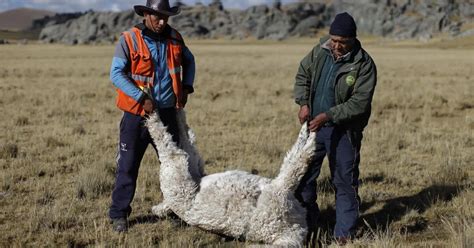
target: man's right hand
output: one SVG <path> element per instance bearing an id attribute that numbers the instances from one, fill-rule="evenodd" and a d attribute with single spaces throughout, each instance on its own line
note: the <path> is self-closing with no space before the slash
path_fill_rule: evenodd
<path id="1" fill-rule="evenodd" d="M 309 120 L 310 115 L 310 111 L 308 105 L 305 105 L 301 106 L 298 116 L 300 122 L 302 125 L 305 121 Z"/>
<path id="2" fill-rule="evenodd" d="M 143 101 L 142 102 L 143 108 L 145 112 L 145 113 L 149 114 L 153 112 L 154 111 L 154 107 L 153 100 L 148 97 L 145 97 Z"/>

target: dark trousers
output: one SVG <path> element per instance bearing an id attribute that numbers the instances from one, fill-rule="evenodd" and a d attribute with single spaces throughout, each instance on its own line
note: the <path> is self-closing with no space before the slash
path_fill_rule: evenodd
<path id="1" fill-rule="evenodd" d="M 109 210 L 109 218 L 115 219 L 129 216 L 132 210 L 130 205 L 134 197 L 140 164 L 144 154 L 149 144 L 156 148 L 145 125 L 145 118 L 125 112 L 120 124 L 120 138 L 117 156 L 117 167 L 115 185 L 112 195 L 112 203 Z M 172 108 L 158 110 L 160 118 L 169 131 L 172 135 L 175 142 L 178 142 L 178 132 L 176 118 L 176 110 Z"/>
<path id="2" fill-rule="evenodd" d="M 304 176 L 296 192 L 296 196 L 308 210 L 307 220 L 310 231 L 315 231 L 319 213 L 319 209 L 317 204 L 316 181 L 320 173 L 322 163 L 326 155 L 328 156 L 331 175 L 331 181 L 335 189 L 336 205 L 336 224 L 334 228 L 334 234 L 336 238 L 341 237 L 348 237 L 355 234 L 356 225 L 359 214 L 359 205 L 360 199 L 358 195 L 358 186 L 361 138 L 360 136 L 357 140 L 351 140 L 346 129 L 335 126 L 331 127 L 324 127 L 316 134 L 316 154 L 307 172 Z"/>

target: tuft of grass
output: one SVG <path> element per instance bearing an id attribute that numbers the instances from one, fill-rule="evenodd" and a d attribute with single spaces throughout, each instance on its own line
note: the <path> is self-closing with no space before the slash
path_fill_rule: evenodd
<path id="1" fill-rule="evenodd" d="M 443 218 L 442 221 L 446 230 L 451 234 L 451 244 L 455 247 L 459 247 L 463 248 L 474 247 L 474 221 L 463 218 L 458 217 L 453 219 Z"/>
<path id="2" fill-rule="evenodd" d="M 363 247 L 383 248 L 404 247 L 400 242 L 400 238 L 398 232 L 396 232 L 389 227 L 382 228 L 378 227 L 375 229 L 371 228 L 369 224 L 366 222 L 364 223 L 367 225 L 368 231 L 364 235 L 364 236 L 356 240 L 352 244 L 353 246 L 358 247 L 362 246 Z"/>
<path id="3" fill-rule="evenodd" d="M 19 150 L 18 145 L 14 144 L 6 144 L 0 146 L 0 158 L 4 159 L 13 158 L 17 158 L 17 157 L 19 154 Z"/>
<path id="4" fill-rule="evenodd" d="M 85 129 L 82 125 L 77 125 L 79 126 L 74 127 L 72 131 L 72 134 L 81 135 L 82 135 L 86 134 L 86 130 Z"/>
<path id="5" fill-rule="evenodd" d="M 406 213 L 397 224 L 400 230 L 400 233 L 414 233 L 422 231 L 426 228 L 427 224 L 428 221 L 420 214 L 418 210 L 414 209 L 410 209 Z"/>
<path id="6" fill-rule="evenodd" d="M 469 174 L 465 164 L 458 159 L 453 157 L 448 154 L 444 159 L 445 160 L 438 172 L 437 172 L 435 177 L 433 177 L 433 184 L 437 184 L 452 185 L 460 186 L 464 185 L 469 178 Z"/>
<path id="7" fill-rule="evenodd" d="M 29 124 L 29 120 L 28 117 L 20 116 L 22 117 L 18 117 L 15 122 L 16 126 L 25 126 Z"/>
<path id="8" fill-rule="evenodd" d="M 45 138 L 44 142 L 48 148 L 52 148 L 63 147 L 67 145 L 63 142 L 53 137 L 49 136 Z"/>
<path id="9" fill-rule="evenodd" d="M 1 187 L 1 191 L 3 192 L 7 191 L 12 187 L 13 181 L 12 175 L 9 173 L 4 173 L 2 174 Z"/>
<path id="10" fill-rule="evenodd" d="M 55 198 L 54 194 L 53 193 L 50 189 L 46 188 L 39 193 L 39 195 L 36 201 L 37 204 L 44 205 L 48 205 L 53 203 Z"/>
<path id="11" fill-rule="evenodd" d="M 110 163 L 104 162 L 100 162 L 87 168 L 83 168 L 79 173 L 77 178 L 76 189 L 77 197 L 80 199 L 95 199 L 105 194 L 109 194 L 113 188 L 114 178 L 114 167 Z"/>

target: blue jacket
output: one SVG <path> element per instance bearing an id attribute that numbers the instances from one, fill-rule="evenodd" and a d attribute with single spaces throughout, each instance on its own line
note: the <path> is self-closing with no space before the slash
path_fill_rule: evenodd
<path id="1" fill-rule="evenodd" d="M 172 87 L 172 80 L 167 65 L 166 40 L 160 39 L 160 40 L 144 35 L 142 30 L 142 34 L 152 57 L 155 68 L 155 75 L 153 91 L 151 92 L 156 104 L 159 108 L 171 108 L 175 106 L 176 99 Z M 115 50 L 110 71 L 110 79 L 115 86 L 138 102 L 142 98 L 144 93 L 136 86 L 128 75 L 130 71 L 130 52 L 123 36 L 121 36 Z M 188 47 L 184 46 L 183 51 L 182 69 L 183 73 L 182 83 L 184 88 L 188 88 L 192 93 L 195 75 L 195 62 L 194 57 Z"/>

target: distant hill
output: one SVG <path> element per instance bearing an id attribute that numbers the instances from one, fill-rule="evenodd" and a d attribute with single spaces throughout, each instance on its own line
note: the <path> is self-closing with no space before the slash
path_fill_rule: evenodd
<path id="1" fill-rule="evenodd" d="M 33 20 L 43 18 L 46 16 L 51 16 L 55 14 L 55 12 L 44 10 L 33 9 L 25 8 L 19 8 L 17 9 L 9 10 L 4 12 L 0 12 L 0 30 L 4 30 L 15 31 L 24 30 L 30 28 L 33 22 Z"/>

